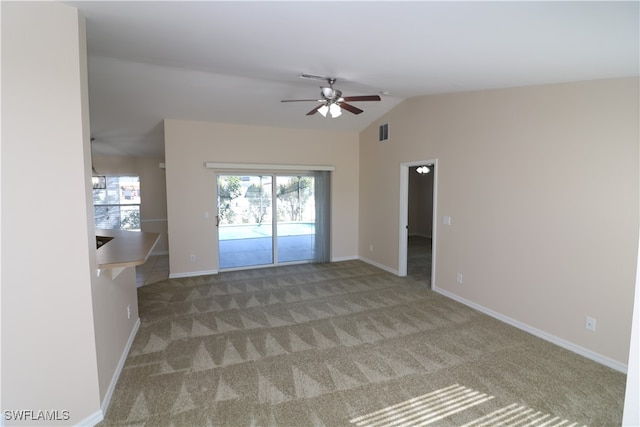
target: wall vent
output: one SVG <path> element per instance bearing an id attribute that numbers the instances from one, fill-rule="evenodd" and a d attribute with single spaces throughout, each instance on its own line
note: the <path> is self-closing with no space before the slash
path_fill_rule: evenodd
<path id="1" fill-rule="evenodd" d="M 379 128 L 379 142 L 383 142 L 388 140 L 389 138 L 389 125 L 387 122 L 386 124 L 380 125 Z"/>

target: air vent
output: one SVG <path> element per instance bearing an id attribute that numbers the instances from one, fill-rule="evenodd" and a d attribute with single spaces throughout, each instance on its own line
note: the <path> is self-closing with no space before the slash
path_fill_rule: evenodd
<path id="1" fill-rule="evenodd" d="M 387 122 L 386 124 L 380 125 L 379 128 L 379 142 L 383 142 L 388 140 L 389 138 L 389 126 Z"/>

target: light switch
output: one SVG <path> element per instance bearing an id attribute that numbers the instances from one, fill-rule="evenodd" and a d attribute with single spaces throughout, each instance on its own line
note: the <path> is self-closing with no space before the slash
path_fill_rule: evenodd
<path id="1" fill-rule="evenodd" d="M 443 224 L 446 225 L 451 225 L 451 217 L 447 215 L 446 214 L 443 218 Z"/>

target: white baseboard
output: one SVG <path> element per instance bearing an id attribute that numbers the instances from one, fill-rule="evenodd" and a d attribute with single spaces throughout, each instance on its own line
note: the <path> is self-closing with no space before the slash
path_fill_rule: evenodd
<path id="1" fill-rule="evenodd" d="M 150 256 L 160 256 L 169 255 L 169 252 L 167 251 L 154 251 L 152 252 L 151 252 Z"/>
<path id="2" fill-rule="evenodd" d="M 347 257 L 337 257 L 331 258 L 330 262 L 335 262 L 350 261 L 360 259 L 356 256 L 351 256 Z"/>
<path id="3" fill-rule="evenodd" d="M 192 272 L 176 273 L 171 273 L 169 276 L 170 279 L 177 278 L 182 278 L 199 276 L 208 275 L 213 275 L 218 274 L 218 270 L 208 270 L 204 271 L 196 271 Z"/>
<path id="4" fill-rule="evenodd" d="M 626 374 L 629 366 L 575 344 L 553 335 L 516 320 L 487 308 L 443 289 L 434 286 L 431 290 L 461 303 L 508 324 L 531 334 L 561 347 L 620 372 Z"/>
<path id="5" fill-rule="evenodd" d="M 81 427 L 90 426 L 94 426 L 101 422 L 104 418 L 104 414 L 103 410 L 100 410 L 86 418 L 76 424 L 76 426 Z"/>
<path id="6" fill-rule="evenodd" d="M 357 258 L 364 262 L 391 273 L 397 276 L 399 276 L 399 271 L 395 269 L 393 269 L 387 266 L 374 261 L 369 259 L 365 257 L 359 257 Z"/>
<path id="7" fill-rule="evenodd" d="M 100 410 L 92 414 L 75 424 L 75 425 L 80 427 L 91 426 L 95 426 L 103 420 L 107 410 L 116 385 L 124 365 L 134 339 L 140 326 L 140 319 L 138 318 L 133 328 L 115 371 L 111 382 L 101 406 Z M 5 419 L 3 414 L 0 418 L 0 427 L 5 427 Z"/>
<path id="8" fill-rule="evenodd" d="M 101 410 L 86 418 L 76 425 L 80 426 L 94 426 L 103 420 L 109 406 L 112 396 L 128 355 L 131 347 L 141 323 L 139 317 L 135 323 L 122 354 L 104 398 L 101 406 Z"/>

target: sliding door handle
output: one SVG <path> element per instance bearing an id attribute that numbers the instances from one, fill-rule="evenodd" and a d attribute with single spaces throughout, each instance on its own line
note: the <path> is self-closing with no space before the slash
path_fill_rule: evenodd
<path id="1" fill-rule="evenodd" d="M 216 215 L 216 227 L 218 227 L 220 222 L 220 218 L 219 215 Z"/>

